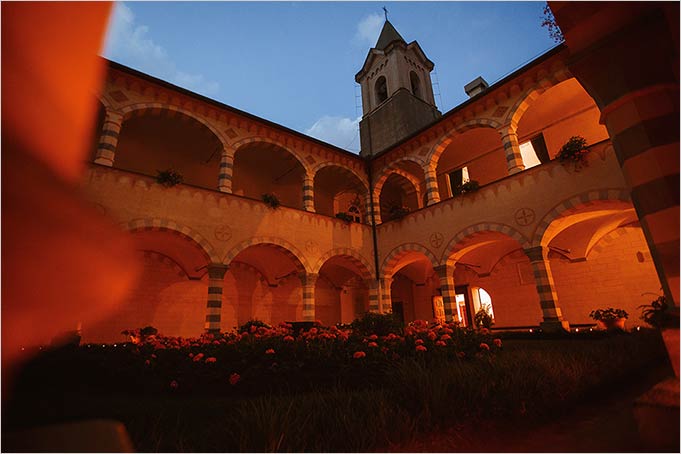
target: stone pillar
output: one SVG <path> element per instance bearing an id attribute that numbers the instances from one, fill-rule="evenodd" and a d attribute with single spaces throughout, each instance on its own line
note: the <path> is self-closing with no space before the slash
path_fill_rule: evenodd
<path id="1" fill-rule="evenodd" d="M 302 313 L 303 321 L 315 321 L 315 287 L 318 276 L 318 274 L 308 273 L 304 273 L 299 276 L 301 280 L 302 288 L 302 302 L 303 306 Z"/>
<path id="2" fill-rule="evenodd" d="M 207 269 L 209 278 L 208 285 L 207 314 L 206 313 L 205 330 L 209 333 L 216 333 L 220 332 L 221 326 L 221 316 L 222 300 L 224 277 L 229 267 L 223 264 L 210 264 Z"/>
<path id="3" fill-rule="evenodd" d="M 425 172 L 426 193 L 427 201 L 427 206 L 440 202 L 440 196 L 438 187 L 436 169 L 432 168 L 428 168 Z"/>
<path id="4" fill-rule="evenodd" d="M 364 281 L 368 289 L 369 306 L 368 308 L 369 312 L 378 313 L 380 312 L 379 287 L 379 282 L 373 279 Z"/>
<path id="5" fill-rule="evenodd" d="M 380 306 L 380 312 L 384 314 L 388 313 L 392 313 L 391 286 L 393 279 L 391 278 L 383 278 L 379 280 Z"/>
<path id="6" fill-rule="evenodd" d="M 506 156 L 508 171 L 509 175 L 512 175 L 525 169 L 520 151 L 517 133 L 515 125 L 507 125 L 497 130 L 499 131 Z"/>
<path id="7" fill-rule="evenodd" d="M 454 270 L 452 266 L 442 265 L 434 268 L 440 280 L 441 290 L 446 319 L 448 322 L 456 319 L 456 299 L 455 295 Z"/>
<path id="8" fill-rule="evenodd" d="M 534 274 L 537 291 L 539 295 L 541 308 L 544 321 L 540 324 L 544 330 L 554 332 L 562 330 L 569 331 L 569 323 L 563 319 L 561 310 L 558 304 L 558 300 L 548 258 L 548 248 L 541 246 L 530 248 L 524 250 L 530 261 Z"/>
<path id="9" fill-rule="evenodd" d="M 314 181 L 313 177 L 306 176 L 304 180 L 303 187 L 303 206 L 305 211 L 315 212 L 314 203 Z"/>
<path id="10" fill-rule="evenodd" d="M 226 193 L 232 193 L 232 179 L 233 171 L 234 153 L 227 149 L 224 149 L 221 158 L 219 173 L 218 184 L 218 191 Z"/>
<path id="11" fill-rule="evenodd" d="M 679 50 L 678 3 L 640 2 L 636 7 L 574 2 L 550 2 L 557 23 L 563 31 L 570 56 L 568 67 L 596 103 L 601 111 L 601 123 L 605 124 L 612 141 L 624 178 L 631 190 L 631 196 L 665 295 L 679 309 L 679 253 L 680 247 L 679 218 Z"/>
<path id="12" fill-rule="evenodd" d="M 120 134 L 123 118 L 122 114 L 111 111 L 107 109 L 94 162 L 98 164 L 111 167 L 114 162 L 118 139 Z"/>
<path id="13" fill-rule="evenodd" d="M 369 218 L 367 223 L 371 223 L 372 218 L 372 214 L 374 221 L 377 225 L 381 223 L 380 204 L 378 196 L 374 197 L 371 193 L 367 195 L 366 199 L 367 211 Z M 372 198 L 373 200 L 373 206 L 372 203 Z"/>

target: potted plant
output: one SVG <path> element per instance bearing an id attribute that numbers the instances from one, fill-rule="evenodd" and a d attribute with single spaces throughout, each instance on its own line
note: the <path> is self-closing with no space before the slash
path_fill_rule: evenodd
<path id="1" fill-rule="evenodd" d="M 605 329 L 609 331 L 616 330 L 624 330 L 626 320 L 628 317 L 628 313 L 622 309 L 616 309 L 611 307 L 606 309 L 600 309 L 594 310 L 589 314 L 590 318 L 594 319 L 600 329 Z"/>
<path id="2" fill-rule="evenodd" d="M 162 171 L 157 170 L 157 177 L 156 179 L 157 183 L 162 185 L 166 187 L 170 187 L 174 186 L 183 182 L 183 176 L 175 170 L 171 169 L 167 169 Z"/>
<path id="3" fill-rule="evenodd" d="M 666 300 L 666 298 L 663 294 L 651 302 L 651 304 L 638 306 L 642 309 L 641 319 L 648 324 L 660 330 L 673 368 L 676 376 L 679 377 L 679 358 L 680 354 L 679 319 L 679 313 L 678 308 L 670 307 Z"/>
<path id="4" fill-rule="evenodd" d="M 353 216 L 345 212 L 340 212 L 335 214 L 335 217 L 344 221 L 348 223 L 350 223 L 354 221 Z"/>
<path id="5" fill-rule="evenodd" d="M 390 210 L 389 214 L 391 220 L 396 219 L 400 219 L 407 215 L 409 212 L 409 208 L 402 206 L 393 206 Z"/>
<path id="6" fill-rule="evenodd" d="M 480 329 L 481 328 L 485 328 L 489 329 L 493 324 L 493 319 L 488 309 L 488 305 L 484 305 L 474 314 L 474 322 L 476 327 Z"/>
<path id="7" fill-rule="evenodd" d="M 558 160 L 565 165 L 569 165 L 569 163 L 573 163 L 576 171 L 580 169 L 586 165 L 586 155 L 588 152 L 586 139 L 580 136 L 572 136 L 561 148 L 557 156 Z"/>
<path id="8" fill-rule="evenodd" d="M 262 200 L 271 208 L 275 209 L 280 206 L 280 202 L 277 196 L 271 193 L 266 193 L 262 195 Z"/>
<path id="9" fill-rule="evenodd" d="M 477 191 L 479 189 L 479 185 L 478 181 L 474 180 L 470 180 L 462 184 L 455 186 L 452 191 L 452 196 L 454 197 L 460 195 Z"/>

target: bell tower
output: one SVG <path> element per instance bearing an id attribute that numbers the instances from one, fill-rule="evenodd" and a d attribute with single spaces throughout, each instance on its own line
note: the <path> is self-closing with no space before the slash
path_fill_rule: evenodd
<path id="1" fill-rule="evenodd" d="M 372 156 L 387 148 L 437 120 L 441 115 L 435 104 L 430 74 L 434 66 L 415 40 L 408 44 L 386 18 L 385 22 L 375 47 L 370 49 L 362 68 L 354 78 L 361 87 L 363 115 L 360 125 L 361 156 Z"/>

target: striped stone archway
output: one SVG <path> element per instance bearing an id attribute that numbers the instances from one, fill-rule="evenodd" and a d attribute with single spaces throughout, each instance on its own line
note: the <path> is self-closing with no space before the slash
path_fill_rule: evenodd
<path id="1" fill-rule="evenodd" d="M 229 266 L 230 262 L 241 252 L 249 247 L 261 245 L 266 246 L 271 246 L 280 251 L 290 258 L 296 267 L 296 271 L 300 274 L 307 274 L 311 268 L 308 263 L 304 255 L 291 243 L 283 239 L 275 237 L 254 237 L 243 241 L 232 248 L 225 256 L 222 261 L 223 264 Z"/>
<path id="2" fill-rule="evenodd" d="M 467 131 L 478 128 L 489 128 L 497 130 L 501 128 L 502 124 L 494 120 L 486 118 L 480 118 L 468 121 L 454 127 L 454 129 L 448 132 L 433 145 L 427 156 L 426 161 L 428 168 L 434 170 L 436 169 L 440 158 L 442 154 L 449 144 L 453 141 L 455 137 Z"/>
<path id="3" fill-rule="evenodd" d="M 325 253 L 317 262 L 311 270 L 312 273 L 317 274 L 324 264 L 330 259 L 334 257 L 339 256 L 346 258 L 356 266 L 360 270 L 362 278 L 366 280 L 372 279 L 371 268 L 370 264 L 358 251 L 348 248 L 335 248 Z"/>
<path id="4" fill-rule="evenodd" d="M 437 257 L 426 247 L 418 243 L 405 243 L 393 249 L 386 257 L 381 268 L 381 278 L 390 278 L 395 273 L 394 268 L 402 257 L 409 252 L 421 252 L 429 259 L 434 269 L 438 264 Z"/>
<path id="5" fill-rule="evenodd" d="M 514 228 L 508 225 L 504 224 L 489 222 L 484 222 L 469 226 L 460 231 L 449 241 L 442 254 L 439 264 L 449 267 L 455 266 L 456 262 L 455 255 L 464 240 L 477 234 L 488 232 L 498 232 L 516 240 L 523 249 L 530 246 L 530 241 L 522 234 Z"/>

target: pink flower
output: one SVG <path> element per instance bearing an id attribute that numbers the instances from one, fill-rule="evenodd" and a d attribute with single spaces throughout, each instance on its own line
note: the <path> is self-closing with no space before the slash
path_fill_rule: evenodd
<path id="1" fill-rule="evenodd" d="M 275 354 L 275 350 L 271 348 L 265 351 L 265 354 L 270 355 L 271 355 Z"/>
<path id="2" fill-rule="evenodd" d="M 193 357 L 193 361 L 196 362 L 200 361 L 204 356 L 204 354 L 203 353 L 199 353 Z"/>
<path id="3" fill-rule="evenodd" d="M 458 351 L 457 356 L 461 359 L 465 358 L 466 354 L 463 352 L 459 352 Z"/>
<path id="4" fill-rule="evenodd" d="M 189 358 L 193 358 L 194 356 L 194 354 L 193 353 L 189 353 Z"/>
<path id="5" fill-rule="evenodd" d="M 364 358 L 366 356 L 365 352 L 361 351 L 358 351 L 353 354 L 353 358 L 357 359 L 362 358 Z"/>
<path id="6" fill-rule="evenodd" d="M 151 358 L 156 359 L 157 357 L 154 353 L 153 355 L 152 353 Z"/>
<path id="7" fill-rule="evenodd" d="M 479 347 L 482 350 L 488 350 L 486 351 L 490 350 L 490 349 L 489 345 L 485 343 L 481 343 Z"/>
<path id="8" fill-rule="evenodd" d="M 150 360 L 146 360 L 145 363 L 145 365 L 150 365 L 150 363 L 151 365 Z"/>
<path id="9" fill-rule="evenodd" d="M 177 389 L 179 387 L 179 383 L 175 380 L 172 380 L 170 383 L 170 387 L 173 389 Z"/>
<path id="10" fill-rule="evenodd" d="M 425 342 L 421 339 L 417 339 L 415 342 L 415 344 L 418 346 L 420 346 Z"/>
<path id="11" fill-rule="evenodd" d="M 288 335 L 284 337 L 283 340 L 287 342 L 293 342 L 294 340 L 294 338 L 292 336 Z"/>
<path id="12" fill-rule="evenodd" d="M 235 385 L 239 382 L 241 377 L 240 376 L 238 373 L 232 373 L 229 378 L 229 382 L 231 385 Z"/>
<path id="13" fill-rule="evenodd" d="M 309 330 L 309 334 L 314 335 L 318 333 L 318 329 L 313 327 Z"/>
<path id="14" fill-rule="evenodd" d="M 427 335 L 427 337 L 431 340 L 435 340 L 437 338 L 437 334 L 435 332 L 431 331 L 429 331 Z"/>
<path id="15" fill-rule="evenodd" d="M 207 359 L 206 357 L 205 363 L 214 363 L 218 360 L 214 357 L 208 357 Z"/>
<path id="16" fill-rule="evenodd" d="M 501 339 L 497 338 L 493 340 L 494 345 L 499 348 L 501 348 L 502 344 L 502 343 Z"/>
<path id="17" fill-rule="evenodd" d="M 378 336 L 375 334 L 373 334 L 369 336 L 368 339 L 374 341 L 378 339 Z"/>
<path id="18" fill-rule="evenodd" d="M 378 347 L 378 344 L 375 342 L 369 342 L 367 346 L 373 348 Z"/>
<path id="19" fill-rule="evenodd" d="M 446 346 L 446 343 L 443 341 L 439 340 L 435 342 L 435 345 L 438 346 L 442 346 L 442 347 Z"/>
<path id="20" fill-rule="evenodd" d="M 257 329 L 258 328 L 254 325 L 251 325 L 249 329 L 250 334 L 251 333 L 255 333 Z"/>
<path id="21" fill-rule="evenodd" d="M 490 333 L 489 329 L 485 328 L 482 328 L 480 331 L 481 334 L 484 335 L 488 335 Z"/>
<path id="22" fill-rule="evenodd" d="M 421 345 L 417 345 L 416 347 L 416 351 L 423 352 L 427 351 L 427 348 L 425 346 Z"/>
<path id="23" fill-rule="evenodd" d="M 450 340 L 451 338 L 452 337 L 448 334 L 445 334 L 441 336 L 440 339 L 442 341 Z"/>

